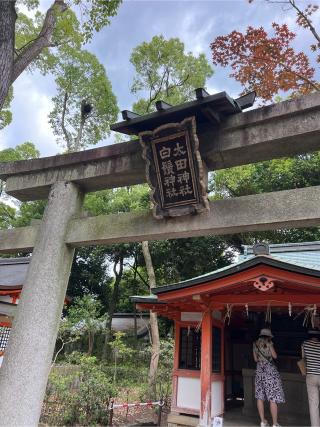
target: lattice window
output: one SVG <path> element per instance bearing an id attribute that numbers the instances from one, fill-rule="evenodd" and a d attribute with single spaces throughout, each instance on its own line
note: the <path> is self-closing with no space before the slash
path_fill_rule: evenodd
<path id="1" fill-rule="evenodd" d="M 0 326 L 0 352 L 4 351 L 6 347 L 8 342 L 11 329 L 10 327 Z"/>
<path id="2" fill-rule="evenodd" d="M 181 369 L 200 370 L 201 358 L 201 330 L 197 332 L 195 328 L 184 328 L 184 327 L 180 329 L 180 344 L 179 367 Z"/>

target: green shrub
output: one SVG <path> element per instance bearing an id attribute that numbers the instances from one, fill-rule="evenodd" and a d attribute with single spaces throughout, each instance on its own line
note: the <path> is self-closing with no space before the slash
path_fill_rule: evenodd
<path id="1" fill-rule="evenodd" d="M 108 422 L 108 417 L 109 413 L 108 409 L 110 396 L 114 397 L 116 392 L 110 379 L 98 364 L 95 357 L 91 357 L 84 355 L 78 356 L 78 363 L 77 368 L 71 373 L 62 375 L 57 372 L 53 371 L 49 378 L 45 403 L 44 408 L 43 421 L 50 425 L 71 425 L 75 424 L 84 425 L 93 425 L 97 423 L 106 425 Z"/>

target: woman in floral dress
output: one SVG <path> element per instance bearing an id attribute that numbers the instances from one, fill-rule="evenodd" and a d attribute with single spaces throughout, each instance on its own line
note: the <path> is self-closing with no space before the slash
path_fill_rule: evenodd
<path id="1" fill-rule="evenodd" d="M 253 343 L 253 355 L 254 359 L 257 364 L 255 380 L 255 396 L 257 400 L 257 405 L 259 414 L 261 421 L 261 427 L 265 427 L 269 425 L 264 415 L 264 401 L 267 400 L 270 404 L 270 410 L 274 427 L 280 427 L 277 421 L 278 409 L 277 404 L 286 402 L 285 401 L 284 393 L 281 379 L 278 371 L 273 361 L 277 356 L 272 341 L 273 336 L 270 329 L 265 328 L 261 330 L 258 340 Z"/>

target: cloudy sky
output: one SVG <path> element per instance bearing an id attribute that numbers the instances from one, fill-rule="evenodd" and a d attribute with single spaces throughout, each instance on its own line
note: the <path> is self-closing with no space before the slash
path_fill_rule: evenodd
<path id="1" fill-rule="evenodd" d="M 119 9 L 118 15 L 112 19 L 111 25 L 95 36 L 87 49 L 95 53 L 106 69 L 119 105 L 120 110 L 130 109 L 136 98 L 129 93 L 134 71 L 129 59 L 132 49 L 143 41 L 150 41 L 153 36 L 163 34 L 166 38 L 177 37 L 184 42 L 186 50 L 197 54 L 204 52 L 211 63 L 209 45 L 216 36 L 227 34 L 233 30 L 244 30 L 248 25 L 263 26 L 269 30 L 273 21 L 289 24 L 291 29 L 297 30 L 294 13 L 276 4 L 269 4 L 263 0 L 256 0 L 250 5 L 247 0 L 202 0 L 193 1 L 161 0 L 157 1 L 147 0 L 124 0 Z M 43 156 L 55 155 L 62 150 L 56 144 L 47 117 L 52 106 L 51 99 L 55 94 L 55 85 L 52 77 L 24 73 L 17 81 L 14 86 L 15 97 L 12 105 L 13 122 L 0 133 L 0 149 L 13 147 L 26 141 L 32 141 Z M 214 74 L 207 84 L 208 91 L 212 93 L 225 91 L 230 95 L 236 97 L 242 89 L 228 77 L 228 70 L 214 67 Z M 308 52 L 311 39 L 308 32 L 299 30 L 299 36 L 297 40 L 297 47 Z M 51 3 L 47 0 L 39 0 L 44 11 Z M 109 144 L 112 138 L 110 138 L 99 145 Z M 306 7 L 308 1 L 299 1 Z"/>

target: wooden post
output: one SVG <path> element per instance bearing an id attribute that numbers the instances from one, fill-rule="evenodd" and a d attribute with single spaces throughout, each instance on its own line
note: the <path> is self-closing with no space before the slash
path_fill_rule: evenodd
<path id="1" fill-rule="evenodd" d="M 175 321 L 175 334 L 174 355 L 174 363 L 173 367 L 172 386 L 172 407 L 176 409 L 177 403 L 178 381 L 177 370 L 179 369 L 179 365 L 180 343 L 180 323 L 177 321 Z"/>
<path id="2" fill-rule="evenodd" d="M 159 409 L 158 413 L 157 426 L 161 426 L 162 415 L 163 403 L 164 405 L 163 397 L 161 397 L 160 400 Z"/>
<path id="3" fill-rule="evenodd" d="M 114 408 L 113 410 L 114 401 L 112 398 L 110 402 L 109 417 L 109 421 L 108 425 L 111 426 L 113 425 L 113 418 Z"/>
<path id="4" fill-rule="evenodd" d="M 136 303 L 134 303 L 134 332 L 135 342 L 135 346 L 137 346 L 138 337 L 138 333 L 137 320 Z"/>
<path id="5" fill-rule="evenodd" d="M 201 396 L 200 417 L 199 426 L 210 426 L 211 422 L 211 385 L 212 363 L 212 313 L 208 309 L 203 315 L 202 323 L 201 346 L 201 371 L 200 375 L 201 389 Z"/>

